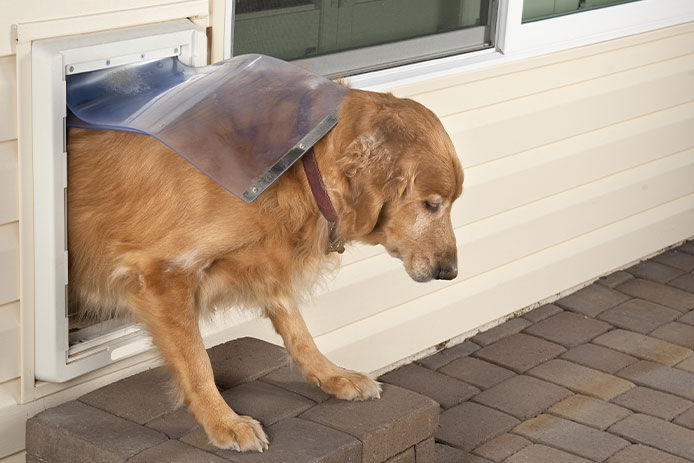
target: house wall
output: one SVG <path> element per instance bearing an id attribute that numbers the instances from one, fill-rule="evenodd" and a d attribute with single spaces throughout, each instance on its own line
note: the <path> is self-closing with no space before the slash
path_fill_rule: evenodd
<path id="1" fill-rule="evenodd" d="M 694 235 L 694 71 L 694 27 L 691 23 L 581 48 L 460 73 L 392 89 L 397 95 L 414 98 L 436 111 L 453 139 L 466 171 L 464 195 L 454 206 L 453 217 L 460 253 L 460 275 L 456 281 L 414 284 L 398 263 L 379 248 L 357 247 L 346 254 L 341 272 L 303 312 L 323 352 L 343 366 L 372 372 L 501 318 Z M 26 82 L 15 78 L 23 75 L 28 48 L 16 49 L 8 34 L 0 42 L 0 309 L 0 453 L 0 458 L 24 449 L 24 421 L 34 413 L 156 363 L 153 354 L 142 355 L 64 385 L 34 384 L 31 375 L 31 300 L 25 297 L 31 268 L 19 266 L 28 260 L 26 221 L 20 216 L 32 187 L 28 182 L 24 125 Z M 108 18 L 108 2 L 71 1 L 55 7 L 35 0 L 0 18 L 0 30 L 9 31 L 9 25 L 89 14 Z M 241 335 L 251 335 L 278 342 L 267 321 L 236 317 L 225 330 L 212 330 L 205 342 L 210 345 Z M 172 19 L 168 2 L 126 0 L 118 9 L 142 8 L 148 12 L 118 19 L 120 24 Z M 201 2 L 178 2 L 187 6 L 199 12 Z M 31 26 L 22 30 L 37 34 L 43 29 Z"/>

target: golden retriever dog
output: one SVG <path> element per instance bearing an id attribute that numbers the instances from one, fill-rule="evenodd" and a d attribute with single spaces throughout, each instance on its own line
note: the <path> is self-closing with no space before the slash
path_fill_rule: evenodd
<path id="1" fill-rule="evenodd" d="M 96 314 L 130 313 L 146 327 L 170 371 L 181 398 L 214 445 L 223 448 L 262 451 L 268 447 L 268 439 L 257 420 L 236 414 L 219 394 L 197 321 L 216 307 L 259 308 L 268 317 L 307 381 L 338 398 L 348 400 L 378 399 L 380 386 L 366 375 L 338 367 L 318 351 L 296 303 L 337 255 L 326 252 L 329 238 L 328 223 L 318 209 L 301 162 L 297 162 L 250 205 L 233 196 L 153 137 L 113 131 L 70 129 L 68 136 L 68 221 L 71 302 Z M 463 173 L 453 145 L 436 115 L 418 103 L 390 95 L 351 89 L 338 108 L 339 123 L 314 146 L 315 157 L 338 218 L 334 233 L 347 244 L 357 242 L 382 245 L 391 255 L 401 260 L 408 274 L 417 282 L 457 277 L 457 249 L 450 216 L 452 202 L 462 194 Z"/>

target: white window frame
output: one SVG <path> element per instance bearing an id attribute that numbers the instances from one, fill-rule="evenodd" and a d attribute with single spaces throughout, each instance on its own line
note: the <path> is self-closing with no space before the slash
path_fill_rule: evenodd
<path id="1" fill-rule="evenodd" d="M 387 90 L 396 87 L 429 80 L 444 76 L 516 60 L 578 47 L 694 21 L 694 0 L 641 0 L 522 24 L 523 0 L 499 0 L 496 30 L 496 48 L 441 58 L 353 76 L 346 80 L 354 87 L 372 90 Z"/>
<path id="2" fill-rule="evenodd" d="M 694 20 L 694 0 L 641 0 L 526 23 L 522 23 L 523 1 L 512 0 L 507 3 L 506 19 L 507 23 L 500 41 L 503 52 L 507 55 L 520 54 L 524 56 L 542 54 L 582 46 L 670 26 Z"/>

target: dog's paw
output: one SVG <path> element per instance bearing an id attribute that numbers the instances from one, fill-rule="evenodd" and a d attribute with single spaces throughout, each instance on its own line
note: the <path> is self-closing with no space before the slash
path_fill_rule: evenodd
<path id="1" fill-rule="evenodd" d="M 208 433 L 211 443 L 217 447 L 224 449 L 233 449 L 239 451 L 256 451 L 261 452 L 268 449 L 269 441 L 259 422 L 248 416 L 238 416 L 214 427 Z"/>
<path id="2" fill-rule="evenodd" d="M 320 386 L 323 391 L 339 399 L 346 400 L 354 400 L 359 401 L 380 398 L 381 388 L 380 384 L 363 374 L 348 370 L 341 370 L 339 373 L 328 377 L 320 381 Z"/>

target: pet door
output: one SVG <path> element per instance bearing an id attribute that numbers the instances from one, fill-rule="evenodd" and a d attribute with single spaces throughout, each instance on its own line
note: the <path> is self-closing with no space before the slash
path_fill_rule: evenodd
<path id="1" fill-rule="evenodd" d="M 258 196 L 336 124 L 338 107 L 348 88 L 290 63 L 267 56 L 250 54 L 236 57 L 203 67 L 188 66 L 173 57 L 67 76 L 68 126 L 133 132 L 152 136 L 170 148 L 227 191 L 249 203 Z"/>
<path id="2" fill-rule="evenodd" d="M 66 212 L 67 164 L 65 144 L 66 92 L 66 76 L 122 65 L 166 58 L 175 59 L 188 66 L 201 66 L 206 64 L 207 50 L 205 32 L 186 19 L 78 36 L 36 41 L 32 43 L 32 80 L 34 220 L 35 316 L 35 375 L 37 379 L 55 382 L 63 382 L 151 348 L 150 340 L 137 326 L 113 320 L 97 324 L 77 322 L 67 300 L 68 268 Z"/>

